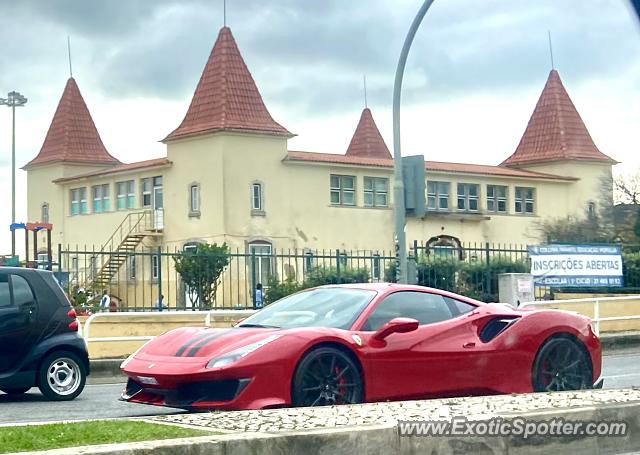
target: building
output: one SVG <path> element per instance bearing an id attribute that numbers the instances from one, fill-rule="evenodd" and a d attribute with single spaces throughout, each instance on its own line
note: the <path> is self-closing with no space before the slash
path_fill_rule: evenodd
<path id="1" fill-rule="evenodd" d="M 393 244 L 393 160 L 368 108 L 363 110 L 345 154 L 316 153 L 288 150 L 288 139 L 294 135 L 271 117 L 228 27 L 221 28 L 183 121 L 165 139 L 167 157 L 123 165 L 106 150 L 74 79 L 68 80 L 40 153 L 24 167 L 28 175 L 28 220 L 53 223 L 53 245 L 76 245 L 76 249 L 96 251 L 88 267 L 95 271 L 76 280 L 90 284 L 88 277 L 109 269 L 106 282 L 115 283 L 122 274 L 135 281 L 143 265 L 127 263 L 126 255 L 112 252 L 155 251 L 159 247 L 180 251 L 198 242 L 224 242 L 241 252 L 269 255 L 275 248 L 302 251 L 325 249 L 389 251 Z M 455 246 L 461 242 L 535 243 L 541 239 L 536 224 L 545 218 L 595 213 L 612 198 L 601 193 L 603 179 L 611 179 L 611 167 L 617 162 L 597 149 L 555 70 L 552 70 L 516 151 L 497 166 L 426 161 L 426 217 L 407 219 L 407 239 Z M 256 272 L 262 282 L 276 265 L 268 261 Z M 151 254 L 145 273 L 157 273 L 159 259 Z M 71 271 L 83 268 L 72 259 L 66 265 Z"/>

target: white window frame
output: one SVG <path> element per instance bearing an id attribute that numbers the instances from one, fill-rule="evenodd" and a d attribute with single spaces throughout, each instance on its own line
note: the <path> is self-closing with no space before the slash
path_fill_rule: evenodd
<path id="1" fill-rule="evenodd" d="M 352 175 L 330 174 L 330 201 L 331 205 L 340 206 L 356 206 L 356 176 Z M 353 202 L 349 203 L 345 202 L 345 195 L 351 195 Z M 346 187 L 344 183 L 351 179 L 352 185 L 351 187 Z M 337 196 L 337 201 L 334 201 L 334 196 Z"/>
<path id="2" fill-rule="evenodd" d="M 450 211 L 449 197 L 451 184 L 450 182 L 438 181 L 427 181 L 427 209 L 431 211 Z M 442 207 L 442 202 L 446 200 L 446 207 Z M 434 204 L 431 204 L 432 200 Z"/>
<path id="3" fill-rule="evenodd" d="M 160 256 L 158 254 L 154 254 L 150 256 L 151 258 L 151 271 L 150 269 L 151 276 L 151 280 L 153 281 L 157 281 L 159 277 L 159 269 L 161 266 Z"/>
<path id="4" fill-rule="evenodd" d="M 87 214 L 86 187 L 81 187 L 77 188 L 70 189 L 70 215 L 73 216 L 78 215 Z M 74 213 L 74 204 L 78 210 Z"/>
<path id="5" fill-rule="evenodd" d="M 531 187 L 515 187 L 515 199 L 514 208 L 516 214 L 525 215 L 535 215 L 535 205 L 536 193 L 535 188 Z M 527 197 L 530 190 L 531 198 Z M 529 205 L 531 206 L 531 210 L 527 210 Z M 518 210 L 518 204 L 520 204 L 520 210 Z"/>
<path id="6" fill-rule="evenodd" d="M 136 256 L 132 255 L 128 257 L 127 264 L 127 279 L 130 281 L 135 281 L 137 276 L 137 271 L 136 269 L 137 265 Z"/>
<path id="7" fill-rule="evenodd" d="M 201 198 L 200 184 L 198 183 L 191 183 L 189 186 L 189 216 L 200 216 Z"/>
<path id="8" fill-rule="evenodd" d="M 91 187 L 93 204 L 92 207 L 92 213 L 101 213 L 110 211 L 110 184 L 101 184 L 99 185 L 95 185 Z"/>
<path id="9" fill-rule="evenodd" d="M 364 207 L 388 207 L 388 178 L 384 177 L 373 177 L 365 176 L 363 180 L 364 197 L 364 201 L 363 203 Z M 376 183 L 383 183 L 384 189 L 379 189 Z M 384 203 L 378 203 L 378 197 L 384 197 Z"/>
<path id="10" fill-rule="evenodd" d="M 479 212 L 479 201 L 480 185 L 472 183 L 457 183 L 457 205 L 456 207 L 458 211 L 471 212 Z M 471 189 L 475 187 L 475 195 L 471 195 Z M 475 203 L 475 209 L 470 207 Z"/>
<path id="11" fill-rule="evenodd" d="M 508 213 L 508 194 L 509 190 L 508 186 L 504 185 L 487 185 L 486 192 L 487 190 L 487 211 L 493 213 Z M 504 195 L 500 195 L 499 193 L 500 189 L 504 191 Z M 500 210 L 500 203 L 502 203 L 504 208 L 503 210 Z"/>
<path id="12" fill-rule="evenodd" d="M 251 186 L 251 207 L 252 211 L 263 211 L 263 188 L 261 182 L 253 182 Z"/>
<path id="13" fill-rule="evenodd" d="M 44 223 L 49 223 L 49 204 L 45 202 L 41 206 L 41 222 Z"/>
<path id="14" fill-rule="evenodd" d="M 116 183 L 116 193 L 117 199 L 116 206 L 116 210 L 124 210 L 131 209 L 135 208 L 135 193 L 134 189 L 135 185 L 134 180 L 129 180 L 125 181 L 120 181 Z"/>
<path id="15" fill-rule="evenodd" d="M 151 208 L 153 204 L 153 182 L 152 178 L 142 178 L 141 181 L 141 207 L 146 208 Z M 147 205 L 145 202 L 145 196 L 148 196 L 149 201 Z"/>

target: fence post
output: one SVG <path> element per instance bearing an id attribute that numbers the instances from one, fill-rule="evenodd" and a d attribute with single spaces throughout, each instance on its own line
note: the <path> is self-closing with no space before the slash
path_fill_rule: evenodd
<path id="1" fill-rule="evenodd" d="M 489 242 L 486 242 L 485 247 L 485 258 L 486 262 L 485 273 L 485 293 L 488 295 L 491 291 L 491 282 L 490 259 L 490 246 Z"/>
<path id="2" fill-rule="evenodd" d="M 251 284 L 252 282 L 251 290 L 251 294 L 252 308 L 255 309 L 256 307 L 256 286 L 257 282 L 256 269 L 256 256 L 255 251 L 253 248 L 251 251 Z"/>
<path id="3" fill-rule="evenodd" d="M 157 276 L 158 298 L 157 303 L 158 301 L 158 311 L 162 311 L 164 302 L 163 303 L 162 292 L 162 248 L 159 246 L 157 249 L 157 265 L 158 269 Z"/>
<path id="4" fill-rule="evenodd" d="M 415 240 L 413 242 L 413 255 L 415 259 L 416 263 L 418 259 L 418 242 L 419 241 Z"/>
<path id="5" fill-rule="evenodd" d="M 59 277 L 62 270 L 62 246 L 59 242 L 58 247 L 58 269 Z"/>
<path id="6" fill-rule="evenodd" d="M 336 249 L 336 268 L 338 283 L 340 283 L 341 282 L 340 277 L 340 250 L 338 249 Z"/>

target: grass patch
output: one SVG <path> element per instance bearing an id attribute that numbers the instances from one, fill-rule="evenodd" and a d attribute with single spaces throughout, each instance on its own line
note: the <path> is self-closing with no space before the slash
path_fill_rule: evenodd
<path id="1" fill-rule="evenodd" d="M 93 421 L 59 424 L 50 424 L 26 426 L 0 427 L 0 453 L 6 453 L 54 449 L 90 445 L 158 440 L 211 435 L 216 433 L 173 426 L 145 423 L 147 422 L 114 420 L 115 421 Z"/>

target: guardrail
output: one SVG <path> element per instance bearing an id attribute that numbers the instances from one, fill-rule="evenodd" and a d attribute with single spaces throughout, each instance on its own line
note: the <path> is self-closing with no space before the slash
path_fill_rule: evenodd
<path id="1" fill-rule="evenodd" d="M 591 314 L 594 316 L 586 315 L 592 319 L 595 333 L 598 335 L 600 334 L 600 326 L 603 322 L 626 321 L 640 320 L 640 315 L 636 314 L 630 315 L 607 317 L 601 317 L 601 307 L 602 303 L 613 303 L 636 302 L 640 300 L 640 296 L 627 296 L 623 297 L 608 297 L 596 298 L 576 299 L 545 301 L 526 302 L 521 304 L 520 307 L 549 307 L 557 309 L 565 309 L 564 306 L 579 304 L 591 304 Z"/>
<path id="2" fill-rule="evenodd" d="M 119 319 L 131 318 L 154 319 L 170 319 L 176 316 L 202 316 L 203 327 L 211 327 L 213 318 L 220 317 L 229 317 L 240 316 L 238 319 L 249 316 L 255 313 L 255 310 L 211 310 L 209 311 L 177 311 L 155 312 L 113 312 L 97 313 L 90 316 L 80 328 L 80 333 L 87 344 L 91 342 L 113 342 L 136 341 L 148 341 L 157 335 L 120 336 L 100 337 L 91 337 L 91 328 L 93 323 L 97 320 L 107 319 L 115 322 Z M 165 322 L 171 322 L 170 320 Z"/>

